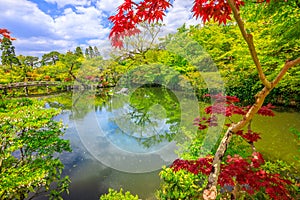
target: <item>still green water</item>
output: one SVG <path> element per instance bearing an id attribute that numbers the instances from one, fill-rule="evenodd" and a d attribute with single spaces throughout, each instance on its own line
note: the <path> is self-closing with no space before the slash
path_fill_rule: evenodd
<path id="1" fill-rule="evenodd" d="M 275 111 L 275 117 L 268 117 L 256 116 L 253 121 L 253 127 L 257 132 L 261 133 L 262 138 L 256 145 L 258 151 L 262 152 L 265 157 L 274 160 L 278 159 L 286 161 L 290 163 L 294 163 L 296 167 L 300 170 L 300 161 L 299 163 L 300 155 L 300 150 L 299 141 L 297 137 L 292 133 L 290 129 L 293 128 L 300 130 L 300 113 L 292 110 L 286 111 L 288 110 L 281 109 L 281 111 Z"/>
<path id="2" fill-rule="evenodd" d="M 137 194 L 143 199 L 154 199 L 154 193 L 159 187 L 160 182 L 158 174 L 159 170 L 158 166 L 171 163 L 175 159 L 174 152 L 162 152 L 163 156 L 156 153 L 169 147 L 168 151 L 172 150 L 173 132 L 177 125 L 192 125 L 192 119 L 196 117 L 195 112 L 190 111 L 189 107 L 197 113 L 197 109 L 202 109 L 203 107 L 194 108 L 195 104 L 193 97 L 184 94 L 176 95 L 160 88 L 148 88 L 139 90 L 128 96 L 124 95 L 116 101 L 112 102 L 111 91 L 101 92 L 96 98 L 90 93 L 81 95 L 69 93 L 65 93 L 55 96 L 50 96 L 46 98 L 50 106 L 63 108 L 64 112 L 56 118 L 63 121 L 68 127 L 66 131 L 65 138 L 70 140 L 73 149 L 73 153 L 65 153 L 61 157 L 65 166 L 65 174 L 70 176 L 72 181 L 70 189 L 70 195 L 66 195 L 64 199 L 78 200 L 83 199 L 99 199 L 99 195 L 107 192 L 108 188 L 130 190 L 133 194 Z M 300 170 L 300 152 L 299 141 L 296 136 L 291 133 L 290 128 L 300 129 L 300 112 L 286 111 L 275 111 L 275 117 L 264 117 L 258 116 L 253 120 L 252 129 L 261 134 L 262 139 L 257 143 L 256 147 L 268 159 L 275 160 L 279 159 L 292 163 Z M 110 164 L 110 159 L 118 154 L 119 150 L 138 156 L 148 151 L 151 156 L 146 158 L 147 163 L 142 156 L 137 163 L 125 154 L 112 161 L 121 160 L 119 165 Z M 148 129 L 140 128 L 140 125 L 153 127 L 160 137 L 154 137 Z M 125 165 L 132 166 L 138 173 L 131 171 Z M 96 122 L 96 127 L 101 127 L 103 133 L 99 133 L 98 129 L 93 127 Z M 138 122 L 139 126 L 133 128 L 128 126 Z M 142 135 L 137 135 L 139 130 Z"/>

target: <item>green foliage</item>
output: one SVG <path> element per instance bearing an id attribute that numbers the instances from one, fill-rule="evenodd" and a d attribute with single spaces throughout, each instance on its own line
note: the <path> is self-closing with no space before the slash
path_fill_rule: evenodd
<path id="1" fill-rule="evenodd" d="M 293 134 L 297 136 L 299 141 L 300 141 L 300 131 L 295 128 L 291 128 L 290 130 Z"/>
<path id="2" fill-rule="evenodd" d="M 61 55 L 60 53 L 56 51 L 52 51 L 52 52 L 44 54 L 42 57 L 41 63 L 43 64 L 41 65 L 54 65 L 57 63 L 55 62 L 59 60 L 59 58 L 60 54 Z"/>
<path id="3" fill-rule="evenodd" d="M 83 53 L 81 47 L 77 46 L 79 47 L 76 47 L 75 51 L 75 55 L 79 57 L 83 57 Z"/>
<path id="4" fill-rule="evenodd" d="M 180 171 L 175 172 L 171 169 L 166 167 L 163 167 L 159 175 L 163 182 L 161 185 L 161 187 L 157 192 L 157 198 L 162 200 L 175 199 L 187 199 L 185 200 L 199 199 L 199 196 L 205 187 L 207 183 L 207 177 L 204 176 L 200 174 L 196 175 L 187 171 L 183 170 L 178 170 Z"/>
<path id="5" fill-rule="evenodd" d="M 11 40 L 5 37 L 4 37 L 1 43 L 0 50 L 2 51 L 1 60 L 2 64 L 10 66 L 11 69 L 13 65 L 14 64 L 18 65 L 20 64 L 18 58 L 16 56 L 15 52 L 15 48 L 12 44 Z"/>
<path id="6" fill-rule="evenodd" d="M 100 200 L 137 200 L 139 199 L 137 195 L 133 195 L 128 191 L 127 190 L 124 194 L 123 191 L 122 187 L 120 190 L 121 191 L 117 191 L 110 188 L 108 192 L 108 194 L 102 195 L 100 198 Z"/>
<path id="7" fill-rule="evenodd" d="M 191 160 L 195 160 L 199 158 L 199 154 L 200 155 L 203 153 L 200 147 L 203 145 L 203 141 L 205 137 L 206 133 L 206 130 L 198 130 L 196 134 L 194 133 L 192 133 L 186 130 L 182 130 L 182 134 L 184 134 L 188 140 L 185 140 L 180 146 L 180 150 L 177 152 L 182 159 Z"/>
<path id="8" fill-rule="evenodd" d="M 16 66 L 12 66 L 12 68 L 11 68 L 7 66 L 2 66 L 4 67 L 0 68 L 0 84 L 5 84 L 13 82 L 20 82 L 24 81 L 24 73 L 23 75 L 22 71 L 16 69 L 15 70 Z"/>
<path id="9" fill-rule="evenodd" d="M 300 12 L 299 5 L 294 1 L 276 1 L 272 2 L 270 6 L 263 6 L 252 3 L 247 3 L 245 7 L 241 9 L 241 15 L 248 20 L 246 22 L 247 31 L 253 35 L 259 59 L 266 74 L 269 80 L 273 79 L 278 73 L 285 61 L 295 59 L 299 54 L 300 49 L 299 42 L 299 18 Z M 188 29 L 184 26 L 178 30 L 185 37 L 191 36 L 205 50 L 217 67 L 225 82 L 226 94 L 238 96 L 245 104 L 254 103 L 253 97 L 262 87 L 258 82 L 258 76 L 253 62 L 249 54 L 247 45 L 241 36 L 238 27 L 233 22 L 223 26 L 213 23 L 208 23 L 205 27 L 193 26 Z M 274 103 L 283 103 L 287 105 L 300 102 L 299 71 L 299 65 L 290 70 L 282 81 L 274 91 L 267 97 L 266 101 Z M 194 71 L 188 71 L 189 76 L 194 86 L 199 88 L 199 92 L 204 81 L 199 78 L 201 74 Z M 192 62 L 188 59 L 188 55 L 183 57 L 189 60 L 190 64 L 195 65 L 197 59 L 204 62 L 206 67 L 211 65 L 211 61 L 200 58 L 194 58 Z M 176 43 L 178 36 L 175 34 L 164 39 L 163 44 Z M 200 67 L 198 71 L 205 72 L 206 68 Z M 197 49 L 197 55 L 201 55 L 201 49 Z M 195 78 L 199 80 L 195 83 Z M 186 54 L 193 55 L 194 53 Z"/>
<path id="10" fill-rule="evenodd" d="M 50 198 L 54 199 L 68 189 L 69 178 L 61 176 L 63 165 L 61 161 L 53 155 L 65 151 L 71 151 L 69 142 L 60 138 L 63 134 L 62 123 L 53 120 L 53 117 L 59 114 L 61 110 L 51 109 L 45 109 L 42 102 L 37 101 L 24 98 L 25 99 L 4 100 L 0 105 L 0 140 L 1 144 L 0 155 L 0 199 L 23 199 L 29 197 L 35 197 L 40 192 L 52 190 L 49 186 L 53 184 L 57 186 L 54 190 L 50 192 Z"/>

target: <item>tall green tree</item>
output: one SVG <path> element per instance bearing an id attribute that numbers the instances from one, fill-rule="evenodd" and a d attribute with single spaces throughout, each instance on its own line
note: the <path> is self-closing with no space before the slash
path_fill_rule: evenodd
<path id="1" fill-rule="evenodd" d="M 42 61 L 41 59 L 42 65 L 47 65 L 52 64 L 50 65 L 55 65 L 56 63 L 59 59 L 60 53 L 56 51 L 52 51 L 52 52 L 45 54 L 42 56 Z"/>
<path id="2" fill-rule="evenodd" d="M 93 47 L 91 46 L 88 47 L 89 54 L 89 58 L 94 58 L 95 57 L 95 53 Z"/>
<path id="3" fill-rule="evenodd" d="M 101 55 L 97 47 L 95 45 L 94 47 L 94 51 L 95 57 L 101 56 Z"/>
<path id="4" fill-rule="evenodd" d="M 2 64 L 4 65 L 8 65 L 12 69 L 13 64 L 19 65 L 20 64 L 18 58 L 16 56 L 15 52 L 15 48 L 12 44 L 12 41 L 9 39 L 5 37 L 2 40 L 0 48 L 2 52 L 1 59 Z"/>
<path id="5" fill-rule="evenodd" d="M 60 57 L 60 62 L 65 66 L 65 70 L 73 79 L 79 81 L 77 82 L 81 82 L 82 81 L 77 78 L 77 71 L 80 67 L 82 63 L 83 59 L 83 57 L 77 55 L 77 54 L 70 51 L 65 54 L 61 54 Z"/>
<path id="6" fill-rule="evenodd" d="M 91 57 L 89 55 L 89 49 L 87 47 L 85 50 L 85 58 L 89 59 L 87 58 Z"/>
<path id="7" fill-rule="evenodd" d="M 77 46 L 79 47 L 76 47 L 75 52 L 76 55 L 80 57 L 83 57 L 83 53 L 81 47 Z"/>

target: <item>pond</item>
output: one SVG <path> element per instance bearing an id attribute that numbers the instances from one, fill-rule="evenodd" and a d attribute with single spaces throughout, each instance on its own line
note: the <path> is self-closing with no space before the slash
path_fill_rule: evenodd
<path id="1" fill-rule="evenodd" d="M 178 156 L 173 152 L 179 148 L 177 144 L 187 139 L 178 133 L 178 127 L 182 127 L 186 130 L 193 132 L 197 130 L 192 124 L 193 119 L 199 115 L 198 109 L 203 109 L 191 94 L 175 94 L 167 89 L 159 88 L 140 88 L 131 93 L 125 93 L 113 95 L 111 91 L 103 91 L 95 97 L 95 93 L 91 92 L 63 93 L 59 95 L 46 97 L 49 107 L 61 107 L 64 111 L 55 119 L 62 120 L 67 127 L 64 137 L 70 140 L 73 149 L 73 153 L 62 153 L 61 158 L 65 166 L 64 174 L 70 176 L 72 182 L 70 186 L 70 195 L 64 195 L 64 199 L 79 200 L 84 199 L 97 200 L 101 194 L 106 193 L 109 188 L 129 190 L 134 194 L 138 194 L 141 199 L 155 199 L 155 191 L 159 188 L 160 180 L 158 175 L 161 166 L 170 164 Z M 257 149 L 270 159 L 281 159 L 295 164 L 300 169 L 299 163 L 295 161 L 300 158 L 299 145 L 296 137 L 291 133 L 290 128 L 300 129 L 300 113 L 291 111 L 275 111 L 275 117 L 256 117 L 253 123 L 255 131 L 262 133 L 262 139 L 257 145 Z"/>

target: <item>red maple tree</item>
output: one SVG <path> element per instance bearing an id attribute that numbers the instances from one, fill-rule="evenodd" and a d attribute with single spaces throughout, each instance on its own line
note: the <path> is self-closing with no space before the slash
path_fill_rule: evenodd
<path id="1" fill-rule="evenodd" d="M 239 190 L 245 191 L 252 196 L 255 192 L 264 191 L 270 198 L 278 200 L 290 199 L 290 196 L 286 186 L 292 183 L 291 182 L 282 178 L 277 174 L 269 173 L 259 168 L 265 163 L 262 155 L 255 150 L 254 143 L 261 139 L 259 134 L 251 130 L 251 124 L 250 124 L 247 131 L 239 130 L 235 134 L 240 136 L 252 146 L 253 152 L 251 157 L 245 159 L 238 155 L 228 156 L 224 163 L 221 164 L 220 169 L 220 173 L 218 179 L 218 183 L 221 187 L 228 186 L 232 188 L 239 187 Z M 217 115 L 223 115 L 227 117 L 230 117 L 234 115 L 245 115 L 251 106 L 242 107 L 234 104 L 239 102 L 238 98 L 234 96 L 223 96 L 221 93 L 216 95 L 204 95 L 213 99 L 214 99 L 214 104 L 205 108 L 205 113 L 210 115 L 210 117 L 195 118 L 194 123 L 201 130 L 206 129 L 212 126 L 217 126 Z M 212 168 L 213 156 L 210 155 L 204 158 L 200 158 L 196 161 L 192 160 L 185 160 L 179 159 L 175 160 L 171 166 L 174 172 L 183 169 L 195 174 L 201 173 L 205 175 L 210 175 Z M 271 109 L 275 107 L 269 104 L 260 108 L 257 114 L 264 116 L 274 117 L 274 113 Z"/>
<path id="2" fill-rule="evenodd" d="M 144 0 L 137 3 L 132 0 L 124 0 L 124 3 L 117 8 L 117 14 L 109 17 L 109 19 L 113 24 L 111 31 L 109 36 L 111 40 L 113 46 L 118 47 L 123 47 L 122 39 L 126 36 L 130 36 L 140 32 L 139 31 L 136 26 L 138 24 L 142 22 L 156 22 L 163 19 L 168 8 L 172 6 L 169 0 Z M 231 19 L 232 10 L 227 0 L 195 0 L 192 10 L 193 16 L 197 18 L 201 18 L 203 23 L 205 23 L 212 19 L 217 22 L 226 24 L 228 20 L 232 20 Z M 237 10 L 246 3 L 241 0 L 234 0 L 233 2 Z M 266 2 L 270 2 L 270 0 L 266 0 Z"/>
<path id="3" fill-rule="evenodd" d="M 251 106 L 242 108 L 234 105 L 234 103 L 239 100 L 234 97 L 226 97 L 225 106 L 218 99 L 222 100 L 222 96 L 216 97 L 216 103 L 205 110 L 212 117 L 198 119 L 194 122 L 202 129 L 216 125 L 215 114 L 223 114 L 228 117 L 234 114 L 243 115 L 242 119 L 236 123 L 228 124 L 228 128 L 222 139 L 214 156 L 208 158 L 202 158 L 198 161 L 176 161 L 174 165 L 174 169 L 179 166 L 193 172 L 200 172 L 208 175 L 208 183 L 206 189 L 203 193 L 203 199 L 215 199 L 217 195 L 217 184 L 231 183 L 230 176 L 234 175 L 243 184 L 244 178 L 259 178 L 260 183 L 264 185 L 266 193 L 273 199 L 279 195 L 284 199 L 288 196 L 280 195 L 286 192 L 284 185 L 289 183 L 281 179 L 276 175 L 268 175 L 264 172 L 256 169 L 262 164 L 263 160 L 258 153 L 247 160 L 236 157 L 228 158 L 226 165 L 222 164 L 222 160 L 226 151 L 233 134 L 237 134 L 241 136 L 251 144 L 260 138 L 258 133 L 249 130 L 245 133 L 240 130 L 250 124 L 252 119 L 256 113 L 261 115 L 272 116 L 271 105 L 263 106 L 265 98 L 283 77 L 290 68 L 296 65 L 300 64 L 300 57 L 294 60 L 287 61 L 275 78 L 271 81 L 267 79 L 260 63 L 255 46 L 253 42 L 253 36 L 246 31 L 243 20 L 240 16 L 239 9 L 246 3 L 242 0 L 195 0 L 192 10 L 194 17 L 202 19 L 203 24 L 210 20 L 225 24 L 233 17 L 240 30 L 243 37 L 248 46 L 250 54 L 255 65 L 260 80 L 264 88 L 255 95 L 255 103 Z M 125 36 L 130 36 L 139 32 L 137 24 L 145 21 L 149 23 L 162 20 L 168 8 L 172 6 L 170 0 L 144 0 L 137 2 L 130 0 L 124 0 L 124 3 L 118 7 L 117 14 L 109 18 L 113 25 L 109 36 L 114 47 L 123 48 L 123 40 Z M 249 192 L 261 186 L 256 186 L 251 183 L 246 183 L 251 185 Z M 268 3 L 272 0 L 255 0 L 259 3 L 265 2 Z M 199 168 L 199 163 L 205 167 L 205 169 Z M 225 175 L 230 172 L 234 174 Z M 235 166 L 240 166 L 241 168 Z"/>

